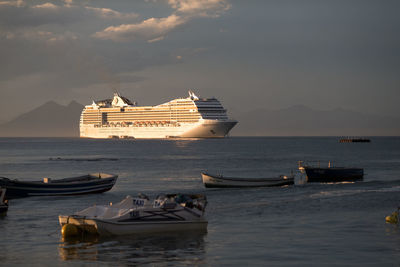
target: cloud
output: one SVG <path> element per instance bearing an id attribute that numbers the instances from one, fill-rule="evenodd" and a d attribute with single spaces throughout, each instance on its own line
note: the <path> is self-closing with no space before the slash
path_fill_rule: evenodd
<path id="1" fill-rule="evenodd" d="M 51 3 L 48 2 L 40 5 L 33 6 L 33 8 L 37 8 L 50 9 L 56 9 L 59 7 Z"/>
<path id="2" fill-rule="evenodd" d="M 111 26 L 92 35 L 95 38 L 106 40 L 112 40 L 118 42 L 126 42 L 131 41 L 144 40 L 150 43 L 163 40 L 167 34 L 188 22 L 192 19 L 198 17 L 216 17 L 232 7 L 226 0 L 168 0 L 169 5 L 175 10 L 170 16 L 163 18 L 149 18 L 139 23 L 131 24 L 122 24 L 118 26 Z"/>
<path id="3" fill-rule="evenodd" d="M 74 22 L 83 19 L 84 17 L 70 8 L 55 5 L 51 3 L 46 3 L 39 5 L 30 5 L 23 2 L 19 4 L 10 5 L 0 4 L 0 24 L 3 30 L 14 30 L 19 28 L 28 29 L 44 25 L 48 25 L 52 24 L 57 25 L 61 25 Z"/>
<path id="4" fill-rule="evenodd" d="M 109 6 L 98 6 L 96 1 L 90 1 L 92 5 L 88 6 L 89 1 L 55 1 L 50 0 L 38 1 L 0 1 L 0 66 L 0 104 L 5 112 L 12 104 L 7 101 L 7 95 L 17 98 L 23 95 L 24 103 L 30 102 L 30 94 L 24 94 L 29 91 L 34 95 L 40 95 L 39 102 L 44 98 L 52 98 L 58 95 L 74 98 L 73 90 L 76 95 L 83 94 L 87 88 L 103 88 L 102 90 L 120 86 L 130 88 L 144 79 L 150 79 L 145 75 L 139 78 L 138 73 L 154 66 L 162 66 L 180 63 L 193 54 L 168 47 L 149 46 L 145 42 L 151 43 L 160 42 L 179 27 L 187 23 L 196 16 L 187 9 L 178 10 L 180 6 L 173 8 L 167 1 L 163 0 L 164 5 L 159 5 L 161 1 L 141 4 L 114 3 Z M 153 7 L 159 7 L 163 15 L 156 16 L 152 13 L 145 19 L 136 12 L 153 12 Z M 144 40 L 133 46 L 125 41 Z M 111 40 L 119 42 L 100 42 L 99 39 Z M 210 16 L 215 13 L 209 11 Z"/>
<path id="5" fill-rule="evenodd" d="M 16 1 L 0 1 L 0 7 L 3 6 L 10 6 L 21 7 L 25 5 L 25 2 L 22 0 L 18 0 Z"/>
<path id="6" fill-rule="evenodd" d="M 100 32 L 96 32 L 93 37 L 104 40 L 108 39 L 121 42 L 125 41 L 144 40 L 151 42 L 162 40 L 166 34 L 173 30 L 180 25 L 184 24 L 186 21 L 186 19 L 174 14 L 170 16 L 165 18 L 152 18 L 145 20 L 140 23 L 136 24 L 124 24 L 117 26 L 112 26 L 107 28 Z"/>
<path id="7" fill-rule="evenodd" d="M 225 0 L 168 0 L 168 3 L 178 12 L 180 12 L 186 15 L 196 16 L 211 17 L 217 17 L 224 12 L 231 8 L 231 5 Z"/>
<path id="8" fill-rule="evenodd" d="M 75 4 L 71 1 L 65 1 L 63 5 L 58 5 L 48 2 L 38 5 L 28 4 L 22 1 L 0 1 L 0 24 L 8 28 L 19 28 L 17 27 L 30 28 L 45 25 L 69 25 L 84 21 L 97 23 L 100 25 L 109 20 L 120 22 L 131 22 L 136 20 L 140 16 L 136 13 L 127 13 L 119 12 L 109 8 L 103 8 L 88 6 L 81 4 Z"/>
<path id="9" fill-rule="evenodd" d="M 73 0 L 64 0 L 65 4 L 65 6 L 71 6 L 73 4 Z"/>
<path id="10" fill-rule="evenodd" d="M 18 1 L 0 1 L 0 24 L 6 25 L 10 28 L 17 28 L 21 26 L 24 28 L 55 24 L 63 25 L 68 24 L 75 24 L 79 21 L 92 21 L 96 18 L 102 20 L 96 25 L 103 25 L 108 20 L 114 21 L 122 24 L 106 27 L 101 30 L 89 35 L 95 38 L 105 40 L 112 40 L 118 42 L 125 42 L 143 40 L 150 43 L 160 41 L 164 39 L 166 35 L 197 17 L 217 17 L 230 8 L 232 6 L 225 0 L 167 0 L 168 5 L 173 8 L 172 14 L 162 18 L 151 17 L 138 22 L 139 14 L 131 12 L 125 13 L 108 8 L 88 6 L 84 3 L 77 3 L 71 0 L 63 0 L 64 5 L 57 5 L 50 2 L 35 5 L 30 2 Z"/>
<path id="11" fill-rule="evenodd" d="M 70 40 L 77 40 L 78 36 L 72 32 L 56 33 L 51 32 L 47 31 L 37 30 L 39 31 L 24 30 L 21 30 L 17 31 L 0 33 L 0 37 L 5 37 L 5 39 L 10 40 L 26 41 L 39 42 L 43 43 L 44 42 L 50 43 L 57 42 L 64 42 Z"/>
<path id="12" fill-rule="evenodd" d="M 139 15 L 135 13 L 123 13 L 107 8 L 99 8 L 86 6 L 85 8 L 89 11 L 92 12 L 100 17 L 107 19 L 135 19 L 139 17 Z"/>

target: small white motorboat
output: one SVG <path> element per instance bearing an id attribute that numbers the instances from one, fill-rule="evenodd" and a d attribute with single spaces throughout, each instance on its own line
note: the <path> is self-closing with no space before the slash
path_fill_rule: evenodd
<path id="1" fill-rule="evenodd" d="M 9 201 L 5 200 L 5 197 L 6 189 L 0 187 L 0 215 L 5 214 L 8 210 L 8 202 Z"/>
<path id="2" fill-rule="evenodd" d="M 104 205 L 100 206 L 95 205 L 71 215 L 59 215 L 59 222 L 62 228 L 62 235 L 65 237 L 83 234 L 87 233 L 92 234 L 98 234 L 103 236 L 118 235 L 126 235 L 187 230 L 207 230 L 207 221 L 204 217 L 205 208 L 207 204 L 205 195 L 195 195 L 177 194 L 159 195 L 152 203 L 147 196 L 141 195 L 135 198 L 128 196 L 117 204 Z"/>
<path id="3" fill-rule="evenodd" d="M 290 185 L 294 184 L 294 175 L 289 176 L 281 175 L 275 178 L 247 178 L 229 177 L 225 177 L 221 175 L 213 175 L 205 172 L 201 172 L 202 180 L 206 188 L 219 188 L 252 187 L 266 187 L 279 186 Z"/>

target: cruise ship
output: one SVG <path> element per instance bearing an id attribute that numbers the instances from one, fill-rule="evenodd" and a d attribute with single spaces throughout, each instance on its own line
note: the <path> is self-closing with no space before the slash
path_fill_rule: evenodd
<path id="1" fill-rule="evenodd" d="M 170 101 L 156 106 L 139 106 L 135 103 L 117 93 L 115 93 L 113 98 L 99 101 L 95 101 L 90 105 L 86 105 L 81 113 L 80 124 L 80 137 L 89 138 L 221 138 L 226 136 L 229 132 L 238 122 L 228 118 L 226 110 L 216 98 L 200 98 L 191 91 L 189 91 L 189 97 L 176 99 Z"/>

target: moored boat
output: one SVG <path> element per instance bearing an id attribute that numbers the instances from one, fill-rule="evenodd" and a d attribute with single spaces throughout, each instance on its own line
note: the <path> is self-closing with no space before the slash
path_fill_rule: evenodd
<path id="1" fill-rule="evenodd" d="M 19 181 L 19 180 L 0 177 L 0 186 L 7 189 L 5 197 L 7 199 L 35 196 L 51 196 L 74 195 L 96 193 L 104 192 L 110 190 L 114 185 L 118 177 L 117 175 L 104 173 L 92 173 L 90 174 L 74 177 L 59 179 L 43 178 L 43 181 Z"/>
<path id="2" fill-rule="evenodd" d="M 356 138 L 346 137 L 347 138 L 342 138 L 338 141 L 341 143 L 367 143 L 371 142 L 371 140 L 367 138 L 359 138 L 361 137 Z"/>
<path id="3" fill-rule="evenodd" d="M 290 185 L 294 184 L 294 175 L 289 176 L 281 175 L 275 178 L 247 178 L 229 177 L 225 177 L 221 175 L 213 175 L 205 172 L 201 172 L 202 180 L 206 188 L 223 188 L 246 187 L 266 187 L 279 186 Z"/>
<path id="4" fill-rule="evenodd" d="M 82 234 L 98 234 L 103 236 L 144 234 L 161 232 L 182 231 L 189 231 L 193 230 L 205 231 L 207 227 L 207 221 L 204 217 L 205 208 L 207 204 L 205 195 L 168 194 L 159 196 L 152 202 L 145 196 L 141 195 L 136 198 L 129 196 L 117 204 L 104 205 L 100 206 L 95 205 L 71 215 L 59 215 L 59 222 L 62 228 L 62 233 L 64 237 Z"/>
<path id="5" fill-rule="evenodd" d="M 306 164 L 299 160 L 299 169 L 302 174 L 305 174 L 307 182 L 351 182 L 361 180 L 363 179 L 364 172 L 362 168 L 348 167 L 340 167 L 332 166 L 330 162 L 329 162 L 327 167 L 322 167 L 318 164 L 319 165 L 312 165 Z"/>
<path id="6" fill-rule="evenodd" d="M 8 202 L 9 201 L 5 200 L 5 196 L 6 190 L 5 188 L 0 188 L 0 215 L 4 215 L 8 210 Z"/>

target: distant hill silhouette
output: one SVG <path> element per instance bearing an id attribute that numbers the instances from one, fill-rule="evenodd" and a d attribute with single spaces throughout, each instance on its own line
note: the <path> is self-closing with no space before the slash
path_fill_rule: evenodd
<path id="1" fill-rule="evenodd" d="M 302 105 L 298 105 L 287 108 L 278 110 L 259 109 L 243 113 L 237 111 L 230 114 L 240 122 L 232 129 L 231 136 L 349 136 L 400 135 L 400 118 L 377 115 L 372 115 L 341 109 L 336 109 L 327 111 L 315 110 Z M 66 106 L 50 101 L 35 109 L 20 116 L 9 122 L 0 125 L 0 136 L 31 137 L 79 137 L 79 121 L 81 112 L 84 106 L 74 101 Z"/>
<path id="2" fill-rule="evenodd" d="M 60 105 L 53 101 L 50 101 L 31 111 L 21 115 L 9 122 L 0 125 L 0 136 L 5 137 L 74 137 L 79 137 L 79 126 L 80 114 L 84 106 L 74 101 L 73 101 L 67 106 Z"/>
<path id="3" fill-rule="evenodd" d="M 237 126 L 233 129 L 232 135 L 246 136 L 250 136 L 254 135 L 259 136 L 368 136 L 391 135 L 396 136 L 400 135 L 400 118 L 377 115 L 365 114 L 339 108 L 327 111 L 315 110 L 302 105 L 297 105 L 285 109 L 275 110 L 259 109 L 244 113 L 234 114 L 234 116 L 239 122 Z"/>

